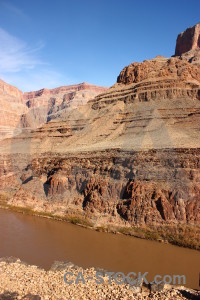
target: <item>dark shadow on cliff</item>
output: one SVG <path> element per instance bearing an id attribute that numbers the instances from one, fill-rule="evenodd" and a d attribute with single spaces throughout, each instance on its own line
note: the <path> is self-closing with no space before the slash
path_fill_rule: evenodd
<path id="1" fill-rule="evenodd" d="M 47 198 L 49 191 L 51 187 L 50 183 L 49 182 L 45 182 L 43 185 L 44 191 Z"/>
<path id="2" fill-rule="evenodd" d="M 187 299 L 191 299 L 200 300 L 200 295 L 195 294 L 190 292 L 191 291 L 179 290 L 180 294 Z"/>
<path id="3" fill-rule="evenodd" d="M 17 300 L 19 296 L 19 294 L 15 292 L 12 292 L 6 291 L 2 294 L 0 294 L 0 300 Z M 20 299 L 27 300 L 41 300 L 41 297 L 38 295 L 28 294 L 23 297 Z"/>
<path id="4" fill-rule="evenodd" d="M 27 183 L 33 179 L 33 176 L 31 176 L 29 177 L 22 182 L 22 184 L 26 184 Z"/>
<path id="5" fill-rule="evenodd" d="M 42 298 L 38 295 L 28 294 L 21 299 L 25 300 L 41 300 Z"/>
<path id="6" fill-rule="evenodd" d="M 15 292 L 12 292 L 6 291 L 2 294 L 0 294 L 0 300 L 14 300 L 18 298 L 19 294 Z"/>

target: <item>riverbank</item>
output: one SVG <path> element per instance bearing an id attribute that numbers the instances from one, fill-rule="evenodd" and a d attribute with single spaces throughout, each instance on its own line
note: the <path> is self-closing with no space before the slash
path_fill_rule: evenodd
<path id="1" fill-rule="evenodd" d="M 155 286 L 151 290 L 143 286 L 134 287 L 127 284 L 116 284 L 115 280 L 112 279 L 110 284 L 109 279 L 106 275 L 102 284 L 98 284 L 95 282 L 96 274 L 96 270 L 93 268 L 84 269 L 80 267 L 76 266 L 71 263 L 63 264 L 55 263 L 49 271 L 42 270 L 36 266 L 23 263 L 18 259 L 9 258 L 7 259 L 0 259 L 0 299 L 35 299 L 50 300 L 63 299 L 77 300 L 86 299 L 90 300 L 99 299 L 158 299 L 199 299 L 200 293 L 194 290 L 181 287 L 165 285 L 163 289 L 164 290 L 156 291 Z M 76 285 L 75 283 L 69 284 L 65 283 L 64 276 L 66 272 L 70 272 L 74 275 L 69 279 L 76 279 L 78 274 L 82 274 L 85 281 L 85 285 L 80 279 Z"/>
<path id="2" fill-rule="evenodd" d="M 180 225 L 182 224 L 175 225 L 151 226 L 117 226 L 111 223 L 106 225 L 106 223 L 102 226 L 96 226 L 92 219 L 90 216 L 77 213 L 69 214 L 55 214 L 48 210 L 44 211 L 37 211 L 32 208 L 28 207 L 15 206 L 10 204 L 4 199 L 2 199 L 2 195 L 0 195 L 0 208 L 33 216 L 47 218 L 59 221 L 63 221 L 87 228 L 102 232 L 117 234 L 122 234 L 132 236 L 138 238 L 156 241 L 164 243 L 169 243 L 177 246 L 184 247 L 197 250 L 200 250 L 200 226 L 186 225 Z"/>

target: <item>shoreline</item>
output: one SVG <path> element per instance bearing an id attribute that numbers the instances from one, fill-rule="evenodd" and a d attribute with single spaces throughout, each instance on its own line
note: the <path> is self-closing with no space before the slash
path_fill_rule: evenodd
<path id="1" fill-rule="evenodd" d="M 27 264 L 16 258 L 11 257 L 9 258 L 0 258 L 0 267 L 1 271 L 0 282 L 0 299 L 6 299 L 2 297 L 10 296 L 10 299 L 72 299 L 76 300 L 83 299 L 147 299 L 199 299 L 200 295 L 200 291 L 195 290 L 180 286 L 175 286 L 167 285 L 161 286 L 153 284 L 149 287 L 144 286 L 144 284 L 136 286 L 132 286 L 126 283 L 118 284 L 112 278 L 110 283 L 108 277 L 104 276 L 104 282 L 98 285 L 94 280 L 92 281 L 88 278 L 91 277 L 94 279 L 97 269 L 93 268 L 84 269 L 71 263 L 56 262 L 52 265 L 51 269 L 47 271 L 34 265 Z M 80 271 L 85 279 L 85 283 L 81 282 L 69 284 L 64 282 L 64 276 L 66 272 L 71 272 L 75 279 L 77 276 Z"/>
<path id="2" fill-rule="evenodd" d="M 31 208 L 11 205 L 4 201 L 0 201 L 0 209 L 8 210 L 9 211 L 19 213 L 36 217 L 40 217 L 62 222 L 70 223 L 85 228 L 97 231 L 98 232 L 102 232 L 116 234 L 121 234 L 137 238 L 159 242 L 169 244 L 180 247 L 200 251 L 200 244 L 196 245 L 194 242 L 194 244 L 186 242 L 183 240 L 184 235 L 179 238 L 176 235 L 171 237 L 169 232 L 165 237 L 160 236 L 156 230 L 159 228 L 143 227 L 126 227 L 110 225 L 105 226 L 95 227 L 91 220 L 86 217 L 88 216 L 78 215 L 67 215 L 63 216 L 59 215 L 55 215 L 49 212 L 41 211 L 36 211 Z M 165 225 L 163 228 L 169 231 L 170 226 Z M 200 233 L 200 227 L 196 226 L 199 230 Z M 188 226 L 190 228 L 192 228 L 192 225 Z M 172 229 L 176 226 L 171 226 Z"/>

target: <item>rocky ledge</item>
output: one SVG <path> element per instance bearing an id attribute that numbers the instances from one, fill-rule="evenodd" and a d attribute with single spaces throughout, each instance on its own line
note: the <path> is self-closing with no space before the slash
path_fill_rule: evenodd
<path id="1" fill-rule="evenodd" d="M 104 284 L 96 284 L 94 280 L 85 279 L 89 277 L 95 278 L 96 274 L 95 268 L 85 269 L 75 266 L 71 263 L 63 264 L 54 264 L 50 271 L 46 271 L 37 267 L 38 266 L 24 264 L 18 259 L 0 259 L 0 268 L 1 272 L 0 281 L 0 299 L 32 299 L 36 300 L 43 299 L 72 299 L 76 300 L 85 299 L 164 299 L 199 299 L 200 295 L 200 292 L 182 287 L 165 285 L 162 290 L 153 288 L 149 289 L 144 287 L 134 287 L 127 284 L 117 285 L 112 278 L 111 283 L 109 283 L 109 277 L 104 277 Z M 64 280 L 64 273 L 69 272 L 73 273 L 74 278 L 77 278 L 78 273 L 81 272 L 85 280 L 85 285 L 81 281 L 77 284 L 73 283 L 69 285 Z"/>

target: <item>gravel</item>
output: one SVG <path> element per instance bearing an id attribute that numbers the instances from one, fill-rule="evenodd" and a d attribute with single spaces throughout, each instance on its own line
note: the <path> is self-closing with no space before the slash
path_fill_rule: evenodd
<path id="1" fill-rule="evenodd" d="M 95 283 L 96 277 L 96 269 L 94 268 L 85 269 L 75 266 L 71 263 L 65 263 L 62 268 L 58 262 L 55 262 L 51 270 L 46 271 L 37 267 L 37 266 L 25 264 L 18 259 L 10 259 L 0 259 L 0 300 L 19 299 L 30 299 L 35 300 L 42 299 L 46 300 L 51 299 L 67 299 L 74 300 L 89 299 L 93 300 L 98 299 L 174 299 L 200 299 L 200 292 L 199 292 L 181 287 L 175 287 L 167 286 L 161 291 L 152 293 L 146 287 L 134 287 L 127 284 L 117 285 L 112 278 L 110 285 L 108 276 L 103 277 L 105 283 L 101 284 Z M 80 280 L 78 284 L 67 284 L 64 280 L 64 274 L 67 272 L 72 272 L 74 276 L 68 278 L 75 281 L 79 272 L 83 274 L 85 285 Z M 89 277 L 94 279 L 86 279 Z"/>

